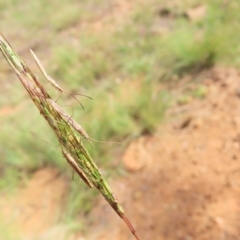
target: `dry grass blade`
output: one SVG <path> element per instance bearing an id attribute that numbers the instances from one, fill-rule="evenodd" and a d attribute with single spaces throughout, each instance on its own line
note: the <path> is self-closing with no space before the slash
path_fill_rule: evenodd
<path id="1" fill-rule="evenodd" d="M 102 176 L 97 166 L 85 148 L 81 140 L 81 136 L 88 137 L 89 138 L 87 134 L 81 126 L 75 122 L 74 118 L 69 119 L 68 114 L 55 103 L 42 85 L 40 84 L 35 76 L 28 67 L 15 52 L 5 38 L 0 33 L 0 49 L 6 59 L 17 75 L 23 85 L 28 92 L 32 100 L 40 111 L 40 113 L 46 120 L 58 139 L 63 155 L 69 164 L 79 175 L 89 187 L 95 186 L 115 211 L 125 222 L 136 239 L 140 240 L 130 222 L 127 218 L 122 207 L 121 206 L 113 195 L 108 185 Z M 79 132 L 78 130 L 79 127 L 81 127 Z"/>
<path id="2" fill-rule="evenodd" d="M 43 66 L 40 61 L 36 55 L 33 51 L 33 50 L 30 49 L 30 51 L 37 65 L 43 74 L 44 76 L 53 87 L 60 92 L 63 93 L 63 92 L 68 93 L 72 96 L 81 104 L 74 96 L 75 95 L 71 92 L 66 91 L 61 88 L 52 77 L 49 76 Z M 90 97 L 79 93 L 75 93 L 75 94 L 86 97 L 90 99 L 93 99 Z"/>

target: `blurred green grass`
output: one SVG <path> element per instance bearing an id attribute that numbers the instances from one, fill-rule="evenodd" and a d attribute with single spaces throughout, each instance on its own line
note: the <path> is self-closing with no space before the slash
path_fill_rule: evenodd
<path id="1" fill-rule="evenodd" d="M 39 56 L 51 76 L 56 79 L 61 86 L 68 91 L 81 92 L 92 97 L 93 101 L 80 97 L 85 107 L 83 111 L 76 101 L 65 94 L 58 100 L 87 131 L 92 138 L 104 141 L 121 141 L 123 145 L 113 144 L 95 143 L 96 148 L 87 147 L 100 166 L 109 169 L 108 176 L 115 174 L 110 165 L 116 151 L 122 150 L 129 140 L 142 134 L 152 134 L 163 119 L 165 111 L 171 103 L 173 98 L 170 93 L 162 89 L 162 78 L 166 75 L 169 82 L 172 75 L 181 75 L 198 72 L 215 64 L 220 64 L 239 67 L 240 63 L 239 52 L 239 40 L 240 2 L 234 1 L 223 3 L 214 0 L 196 1 L 172 1 L 170 7 L 163 1 L 154 0 L 137 2 L 133 1 L 131 10 L 116 12 L 117 6 L 110 1 L 105 0 L 93 1 L 36 1 L 23 5 L 21 1 L 0 1 L 0 12 L 3 17 L 0 24 L 1 30 L 13 46 L 27 62 L 33 65 L 28 49 L 32 48 Z M 1 74 L 1 80 L 5 87 L 1 90 L 0 101 L 0 106 L 3 110 L 5 106 L 13 110 L 5 113 L 0 111 L 1 119 L 0 153 L 2 160 L 0 164 L 0 188 L 4 189 L 16 186 L 25 178 L 39 168 L 49 165 L 57 167 L 71 181 L 65 218 L 69 219 L 88 212 L 95 195 L 92 191 L 86 191 L 84 184 L 72 181 L 67 165 L 57 149 L 57 142 L 44 121 L 29 100 L 15 77 L 5 67 Z M 188 17 L 188 10 L 200 6 L 206 6 L 206 10 L 202 17 L 196 21 Z M 57 99 L 58 94 L 46 83 L 53 96 Z M 120 15 L 121 21 L 117 21 L 116 14 Z M 36 74 L 44 81 L 39 71 Z M 4 59 L 0 61 L 5 66 Z M 14 110 L 20 104 L 20 109 Z M 198 92 L 194 95 L 203 94 Z"/>
<path id="2" fill-rule="evenodd" d="M 11 240 L 15 240 L 19 239 L 19 234 L 18 236 L 19 229 L 18 231 L 17 226 L 12 225 L 14 224 L 8 223 L 6 222 L 3 216 L 0 216 L 0 224 L 1 238 L 4 239 Z"/>

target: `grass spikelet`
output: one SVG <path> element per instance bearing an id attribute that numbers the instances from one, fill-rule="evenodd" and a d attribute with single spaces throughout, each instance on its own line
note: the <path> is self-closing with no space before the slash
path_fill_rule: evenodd
<path id="1" fill-rule="evenodd" d="M 73 118 L 69 119 L 68 114 L 53 101 L 48 93 L 28 67 L 15 52 L 0 32 L 0 49 L 5 58 L 16 74 L 24 87 L 27 91 L 32 100 L 55 134 L 59 142 L 63 155 L 69 164 L 77 173 L 89 187 L 95 187 L 103 196 L 115 211 L 125 222 L 136 239 L 140 240 L 130 222 L 126 216 L 123 209 L 112 193 L 107 183 L 103 178 L 97 166 L 85 148 L 81 140 L 81 136 L 90 139 L 84 130 Z M 80 131 L 77 131 L 76 127 L 80 127 Z"/>

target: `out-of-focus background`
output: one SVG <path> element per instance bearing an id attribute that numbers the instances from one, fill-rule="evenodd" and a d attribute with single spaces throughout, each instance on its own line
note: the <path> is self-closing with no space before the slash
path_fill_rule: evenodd
<path id="1" fill-rule="evenodd" d="M 49 91 L 52 97 L 82 125 L 92 138 L 121 144 L 95 142 L 95 149 L 86 141 L 86 146 L 108 181 L 142 240 L 207 240 L 219 239 L 234 240 L 240 237 L 240 77 L 239 73 L 240 57 L 240 1 L 196 0 L 133 0 L 41 1 L 0 0 L 0 30 Z M 1 54 L 0 55 L 0 239 L 7 240 L 29 239 L 92 240 L 125 240 L 134 238 L 125 225 L 96 191 L 88 188 L 75 176 L 61 155 L 54 136 Z M 50 75 L 67 91 L 82 93 L 91 96 L 93 100 L 76 96 L 84 106 L 83 110 L 78 102 L 66 93 L 60 94 L 48 84 L 34 62 L 29 49 L 34 51 Z"/>

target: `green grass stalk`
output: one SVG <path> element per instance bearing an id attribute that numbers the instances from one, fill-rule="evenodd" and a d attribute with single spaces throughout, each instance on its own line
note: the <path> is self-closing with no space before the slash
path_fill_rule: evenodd
<path id="1" fill-rule="evenodd" d="M 103 196 L 115 211 L 124 221 L 127 225 L 135 238 L 139 240 L 135 230 L 126 216 L 123 209 L 114 196 L 107 183 L 102 176 L 97 166 L 85 148 L 81 140 L 81 136 L 85 137 L 77 131 L 70 122 L 71 122 L 63 116 L 69 116 L 62 108 L 60 113 L 58 103 L 51 104 L 53 101 L 48 93 L 25 63 L 12 48 L 5 38 L 0 33 L 0 49 L 7 61 L 14 71 L 29 94 L 32 100 L 40 111 L 40 113 L 45 119 L 54 132 L 59 142 L 63 155 L 71 166 L 89 187 L 95 186 L 96 188 Z"/>

